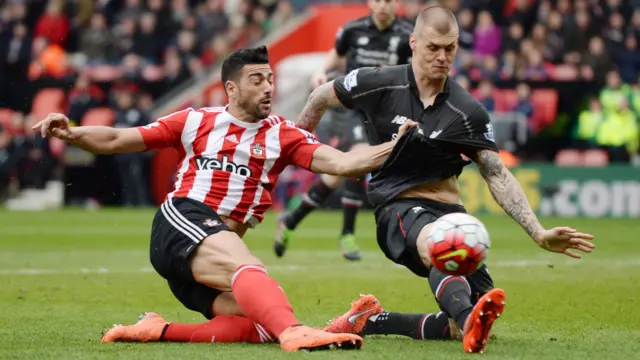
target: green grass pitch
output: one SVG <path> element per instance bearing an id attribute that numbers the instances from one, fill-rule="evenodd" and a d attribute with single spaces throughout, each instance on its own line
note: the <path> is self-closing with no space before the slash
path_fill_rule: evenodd
<path id="1" fill-rule="evenodd" d="M 580 261 L 542 251 L 508 218 L 483 218 L 493 239 L 488 264 L 497 286 L 504 288 L 507 294 L 507 309 L 495 326 L 484 356 L 463 354 L 461 343 L 452 341 L 419 341 L 393 336 L 367 337 L 361 351 L 339 352 L 282 353 L 276 345 L 215 344 L 103 344 L 99 342 L 103 330 L 115 323 L 133 323 L 143 311 L 156 311 L 172 321 L 201 322 L 200 316 L 183 308 L 173 297 L 162 279 L 152 271 L 148 259 L 148 236 L 153 210 L 65 210 L 60 212 L 26 213 L 0 212 L 0 359 L 259 359 L 470 359 L 637 359 L 640 351 L 640 224 L 637 220 L 543 219 L 546 226 L 568 225 L 596 235 L 597 251 Z M 285 289 L 300 319 L 310 325 L 320 326 L 335 315 L 345 312 L 359 293 L 372 293 L 378 296 L 386 310 L 409 312 L 431 312 L 438 311 L 427 282 L 385 259 L 375 244 L 373 215 L 363 212 L 358 220 L 357 234 L 364 251 L 363 262 L 349 263 L 340 257 L 337 248 L 337 237 L 341 221 L 341 213 L 314 213 L 299 228 L 289 253 L 282 259 L 277 259 L 271 250 L 276 215 L 270 214 L 261 226 L 247 235 L 246 241 Z"/>

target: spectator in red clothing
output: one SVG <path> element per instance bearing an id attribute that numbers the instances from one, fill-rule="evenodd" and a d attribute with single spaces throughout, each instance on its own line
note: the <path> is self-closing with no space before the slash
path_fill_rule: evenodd
<path id="1" fill-rule="evenodd" d="M 70 27 L 69 21 L 67 17 L 63 12 L 63 3 L 58 0 L 50 0 L 46 9 L 46 11 L 38 20 L 35 30 L 34 37 L 45 37 L 50 45 L 57 45 L 64 48 L 66 44 L 69 35 Z"/>

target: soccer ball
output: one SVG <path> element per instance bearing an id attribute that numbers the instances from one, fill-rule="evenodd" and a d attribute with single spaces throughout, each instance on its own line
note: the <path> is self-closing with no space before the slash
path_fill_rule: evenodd
<path id="1" fill-rule="evenodd" d="M 487 257 L 490 246 L 489 235 L 484 225 L 476 218 L 465 213 L 451 213 L 437 219 L 428 233 L 427 241 L 430 257 L 431 265 L 446 274 L 464 276 L 474 273 L 483 263 Z"/>

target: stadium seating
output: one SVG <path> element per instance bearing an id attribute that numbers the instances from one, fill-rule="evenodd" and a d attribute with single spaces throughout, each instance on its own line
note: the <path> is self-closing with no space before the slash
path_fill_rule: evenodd
<path id="1" fill-rule="evenodd" d="M 534 110 L 532 121 L 538 128 L 543 128 L 549 125 L 555 121 L 557 115 L 558 97 L 558 92 L 553 89 L 536 89 L 532 91 L 531 100 Z M 495 101 L 495 106 L 496 112 L 510 112 L 517 101 L 517 95 L 515 89 L 493 89 L 492 96 Z M 479 98 L 479 90 L 475 89 L 471 92 L 474 97 Z"/>
<path id="2" fill-rule="evenodd" d="M 39 91 L 35 96 L 32 105 L 32 115 L 37 119 L 44 119 L 48 114 L 53 112 L 64 113 L 66 108 L 66 97 L 65 92 L 61 89 L 55 89 L 44 89 Z"/>
<path id="3" fill-rule="evenodd" d="M 12 120 L 13 110 L 5 108 L 0 108 L 0 126 L 4 127 L 6 129 L 10 129 Z"/>
<path id="4" fill-rule="evenodd" d="M 556 154 L 555 161 L 556 166 L 568 167 L 577 166 L 581 166 L 582 162 L 582 155 L 580 151 L 575 149 L 565 149 L 560 151 Z"/>
<path id="5" fill-rule="evenodd" d="M 576 149 L 563 149 L 556 154 L 555 161 L 556 165 L 564 167 L 602 167 L 609 164 L 609 160 L 607 152 L 603 150 L 597 149 L 582 150 Z"/>
<path id="6" fill-rule="evenodd" d="M 115 111 L 110 108 L 106 107 L 102 107 L 89 110 L 85 115 L 82 120 L 82 126 L 112 126 L 113 122 L 115 118 Z"/>

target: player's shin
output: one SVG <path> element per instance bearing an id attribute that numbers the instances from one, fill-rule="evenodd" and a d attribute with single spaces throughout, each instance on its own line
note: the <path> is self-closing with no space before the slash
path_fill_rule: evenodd
<path id="1" fill-rule="evenodd" d="M 235 343 L 239 342 L 250 343 L 262 343 L 275 341 L 274 337 L 266 331 L 263 327 L 244 317 L 234 316 L 218 316 L 207 322 L 198 324 L 169 323 L 166 326 L 161 337 L 160 341 L 171 342 L 214 343 Z"/>
<path id="2" fill-rule="evenodd" d="M 322 178 L 318 177 L 312 184 L 308 191 L 303 196 L 303 200 L 298 207 L 288 214 L 283 220 L 287 229 L 294 230 L 305 217 L 314 210 L 322 205 L 326 199 L 330 196 L 334 189 L 333 189 L 323 182 Z"/>
<path id="3" fill-rule="evenodd" d="M 459 332 L 456 325 L 450 326 L 448 315 L 442 312 L 434 314 L 409 314 L 389 312 L 383 312 L 372 316 L 368 320 L 363 331 L 363 335 L 400 335 L 419 340 L 447 340 L 455 338 L 459 338 Z"/>
<path id="4" fill-rule="evenodd" d="M 277 337 L 281 335 L 283 331 L 289 327 L 299 323 L 294 316 L 292 307 L 283 290 L 275 280 L 269 277 L 266 271 L 262 265 L 242 265 L 237 269 L 232 278 L 232 288 L 237 302 L 246 316 L 253 321 L 263 325 L 266 330 Z"/>
<path id="5" fill-rule="evenodd" d="M 435 268 L 431 268 L 429 275 L 429 280 L 431 288 L 440 307 L 450 318 L 455 319 L 460 329 L 462 329 L 466 320 L 473 308 L 471 297 L 471 290 L 468 282 L 464 277 L 448 275 L 441 272 Z"/>
<path id="6" fill-rule="evenodd" d="M 365 183 L 363 178 L 350 178 L 346 180 L 343 196 L 341 199 L 344 214 L 343 221 L 342 236 L 356 233 L 355 232 L 355 222 L 357 214 L 363 202 L 365 195 Z"/>

